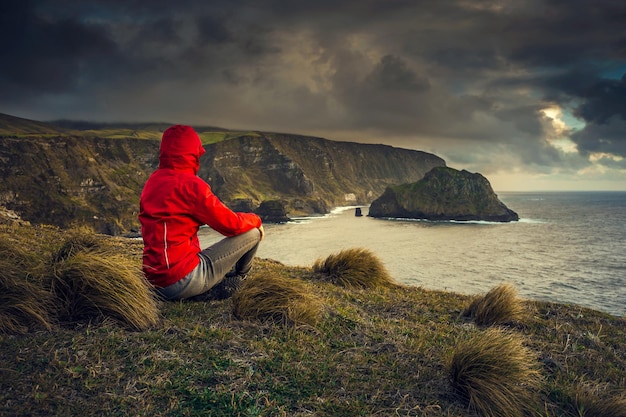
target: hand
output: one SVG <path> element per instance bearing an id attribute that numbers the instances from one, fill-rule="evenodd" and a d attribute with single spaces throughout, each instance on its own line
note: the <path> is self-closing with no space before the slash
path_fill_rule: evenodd
<path id="1" fill-rule="evenodd" d="M 265 234 L 262 224 L 258 229 L 260 233 L 260 240 L 263 240 Z"/>

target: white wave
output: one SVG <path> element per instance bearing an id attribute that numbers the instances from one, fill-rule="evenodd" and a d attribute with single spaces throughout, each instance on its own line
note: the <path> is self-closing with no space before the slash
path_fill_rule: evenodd
<path id="1" fill-rule="evenodd" d="M 332 215 L 341 213 L 348 210 L 355 209 L 360 207 L 362 208 L 366 206 L 361 206 L 355 205 L 357 206 L 343 206 L 332 208 L 329 214 Z"/>
<path id="2" fill-rule="evenodd" d="M 403 222 L 429 223 L 434 224 L 462 224 L 460 225 L 468 224 L 475 225 L 473 224 L 484 225 L 504 225 L 516 222 L 497 222 L 493 221 L 471 220 L 438 220 L 420 219 L 408 218 L 386 217 L 382 217 L 381 220 L 385 220 Z"/>
<path id="3" fill-rule="evenodd" d="M 520 218 L 519 221 L 521 223 L 538 224 L 542 224 L 547 223 L 546 221 L 538 219 L 524 218 Z"/>
<path id="4" fill-rule="evenodd" d="M 317 215 L 303 216 L 296 216 L 290 217 L 289 223 L 291 224 L 295 223 L 300 224 L 307 224 L 313 222 L 311 221 L 326 219 L 339 215 L 346 211 L 355 209 L 359 207 L 363 208 L 368 206 L 343 206 L 332 208 L 329 213 Z"/>

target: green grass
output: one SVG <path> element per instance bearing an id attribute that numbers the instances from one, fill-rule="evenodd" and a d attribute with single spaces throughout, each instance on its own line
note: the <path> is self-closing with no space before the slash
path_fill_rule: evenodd
<path id="1" fill-rule="evenodd" d="M 78 136 L 90 136 L 113 139 L 121 139 L 130 138 L 154 140 L 161 140 L 162 132 L 158 130 L 139 130 L 119 128 L 110 129 L 106 129 L 91 130 L 82 130 L 74 132 Z"/>
<path id="2" fill-rule="evenodd" d="M 234 299 L 208 302 L 158 302 L 159 322 L 144 330 L 132 330 L 115 318 L 53 323 L 49 330 L 26 321 L 27 333 L 0 332 L 0 415 L 23 416 L 65 415 L 150 416 L 455 416 L 487 415 L 499 405 L 480 409 L 471 405 L 451 382 L 450 357 L 463 355 L 465 366 L 495 353 L 496 361 L 504 360 L 497 350 L 503 339 L 489 333 L 506 334 L 504 345 L 523 352 L 521 366 L 516 355 L 505 356 L 508 371 L 536 369 L 539 374 L 512 373 L 513 387 L 536 387 L 526 415 L 576 417 L 598 415 L 610 408 L 613 416 L 623 416 L 626 381 L 626 319 L 574 306 L 540 302 L 522 301 L 527 312 L 521 320 L 504 328 L 481 328 L 466 320 L 463 313 L 475 298 L 459 294 L 404 286 L 344 287 L 320 280 L 310 267 L 288 267 L 272 260 L 257 259 L 249 283 L 274 277 L 297 288 L 306 288 L 322 305 L 314 322 L 303 324 L 288 320 L 266 320 L 253 314 L 240 319 L 234 314 Z M 0 239 L 25 246 L 48 261 L 73 234 L 52 228 L 0 227 Z M 141 242 L 106 237 L 106 249 L 139 266 L 141 259 Z M 92 241 L 72 243 L 63 254 L 84 253 L 81 244 L 91 251 Z M 481 382 L 493 380 L 488 365 L 474 368 Z M 40 264 L 29 258 L 22 263 L 25 270 Z"/>
<path id="3" fill-rule="evenodd" d="M 14 130 L 0 129 L 0 136 L 4 136 L 22 138 L 29 138 L 33 137 L 42 138 L 51 138 L 63 136 L 94 137 L 112 139 L 128 139 L 128 138 L 160 141 L 163 133 L 162 130 L 146 129 L 116 128 L 102 128 L 94 130 L 74 130 L 56 131 L 48 133 L 37 132 L 21 133 Z M 197 131 L 200 137 L 203 145 L 211 144 L 243 136 L 260 136 L 260 132 L 248 131 Z"/>
<path id="4" fill-rule="evenodd" d="M 201 139 L 203 145 L 211 144 L 243 136 L 252 136 L 257 137 L 262 135 L 258 132 L 248 131 L 199 131 L 198 133 Z"/>

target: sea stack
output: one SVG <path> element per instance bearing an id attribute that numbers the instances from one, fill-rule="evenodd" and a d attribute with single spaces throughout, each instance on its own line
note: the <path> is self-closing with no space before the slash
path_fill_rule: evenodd
<path id="1" fill-rule="evenodd" d="M 460 171 L 447 167 L 436 167 L 431 170 L 418 182 L 388 187 L 382 195 L 371 204 L 368 216 L 380 218 L 403 218 L 433 220 L 479 221 L 509 222 L 519 220 L 518 214 L 504 205 L 498 198 L 487 179 L 479 173 L 471 173 L 465 170 Z"/>

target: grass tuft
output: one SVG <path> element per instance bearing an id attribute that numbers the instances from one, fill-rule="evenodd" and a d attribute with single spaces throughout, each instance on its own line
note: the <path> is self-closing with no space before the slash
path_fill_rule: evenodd
<path id="1" fill-rule="evenodd" d="M 522 301 L 518 298 L 516 289 L 511 284 L 502 284 L 492 289 L 484 296 L 475 298 L 462 315 L 473 318 L 477 325 L 486 326 L 518 322 L 522 320 L 524 316 L 524 307 Z"/>
<path id="2" fill-rule="evenodd" d="M 42 263 L 38 253 L 25 250 L 20 244 L 6 240 L 0 240 L 0 333 L 27 333 L 31 327 L 42 327 L 49 330 L 52 328 L 52 320 L 49 313 L 50 303 L 50 294 L 42 288 L 33 275 L 37 273 Z"/>
<path id="3" fill-rule="evenodd" d="M 65 321 L 96 320 L 110 316 L 133 329 L 140 330 L 146 329 L 156 324 L 159 316 L 157 301 L 149 287 L 138 264 L 125 257 L 111 252 L 80 251 L 69 257 L 54 263 L 51 268 L 53 272 L 50 281 L 51 291 L 59 307 L 59 317 Z"/>
<path id="4" fill-rule="evenodd" d="M 41 327 L 51 331 L 53 322 L 49 312 L 50 294 L 39 286 L 27 281 L 14 281 L 8 280 L 4 274 L 0 274 L 0 333 L 26 333 L 32 328 Z"/>
<path id="5" fill-rule="evenodd" d="M 618 395 L 610 395 L 606 398 L 602 398 L 599 392 L 601 388 L 595 384 L 578 385 L 571 399 L 572 404 L 576 411 L 576 416 L 583 417 L 626 417 L 626 397 Z"/>
<path id="6" fill-rule="evenodd" d="M 0 272 L 1 276 L 13 279 L 21 278 L 23 276 L 32 272 L 40 267 L 42 263 L 42 258 L 39 252 L 35 250 L 28 250 L 24 242 L 14 241 L 8 240 L 6 237 L 0 240 Z"/>
<path id="7" fill-rule="evenodd" d="M 535 355 L 523 345 L 521 337 L 497 328 L 490 328 L 458 344 L 449 360 L 448 369 L 451 384 L 457 394 L 474 410 L 480 415 L 504 417 L 520 417 L 532 412 L 536 403 L 535 393 L 540 381 Z"/>
<path id="8" fill-rule="evenodd" d="M 243 286 L 232 297 L 232 310 L 235 317 L 241 320 L 246 320 L 287 325 L 308 325 L 315 326 L 320 318 L 323 305 L 320 299 L 311 294 L 311 290 L 307 287 L 303 281 L 270 275 L 263 275 L 256 278 L 245 281 Z"/>
<path id="9" fill-rule="evenodd" d="M 312 269 L 319 276 L 324 280 L 328 281 L 340 286 L 350 288 L 364 288 L 387 287 L 394 286 L 396 284 L 379 258 L 369 250 L 362 248 L 352 248 L 343 250 L 336 254 L 331 254 L 325 260 L 319 259 L 314 262 Z"/>
<path id="10" fill-rule="evenodd" d="M 84 233 L 79 230 L 75 230 L 65 239 L 59 249 L 54 252 L 52 259 L 54 263 L 58 263 L 68 259 L 81 252 L 86 252 L 103 250 L 105 245 L 102 240 L 92 233 Z"/>

